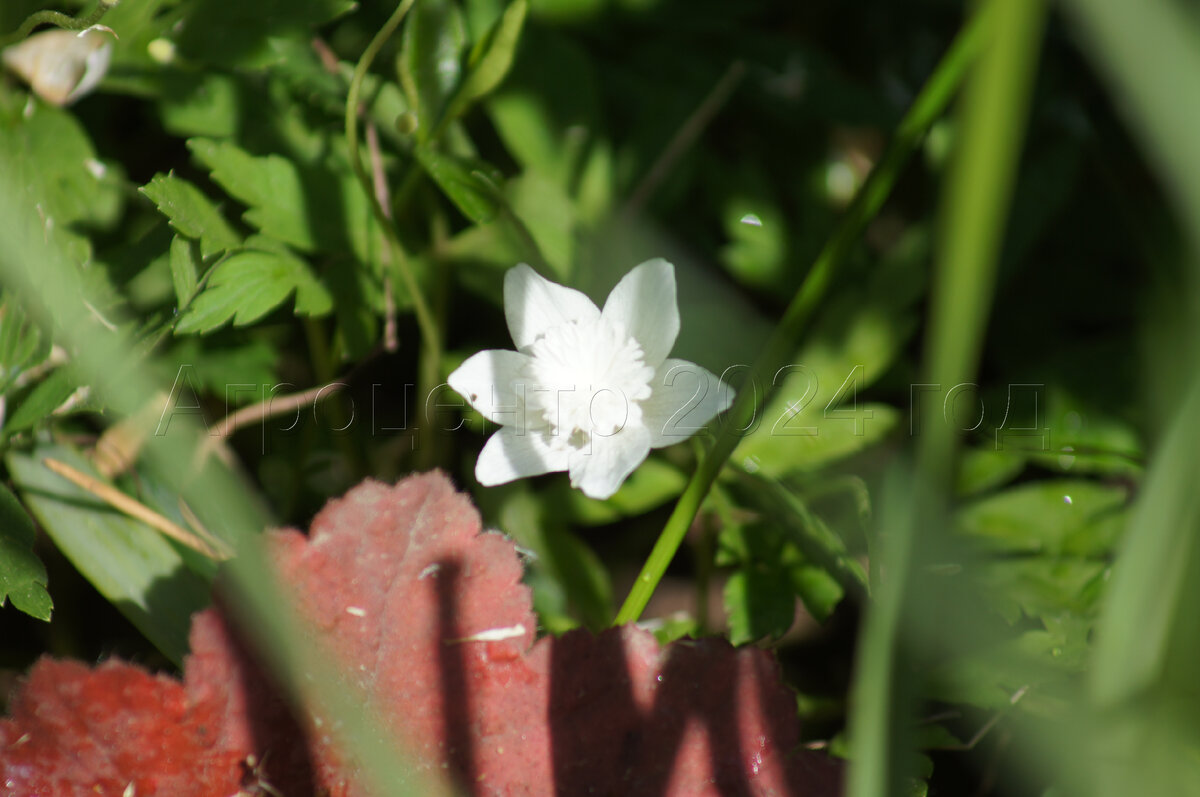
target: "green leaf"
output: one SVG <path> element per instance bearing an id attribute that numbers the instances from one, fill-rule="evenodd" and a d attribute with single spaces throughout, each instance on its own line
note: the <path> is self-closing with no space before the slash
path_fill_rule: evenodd
<path id="1" fill-rule="evenodd" d="M 167 131 L 179 137 L 199 136 L 222 138 L 236 135 L 242 114 L 243 86 L 234 76 L 211 71 L 199 73 L 168 72 L 163 77 L 165 85 L 159 100 L 159 114 Z"/>
<path id="2" fill-rule="evenodd" d="M 344 144 L 341 140 L 324 142 L 321 147 L 333 147 L 335 151 L 322 162 L 301 166 L 279 155 L 255 156 L 231 143 L 197 138 L 188 140 L 188 147 L 199 161 L 210 170 L 213 179 L 232 196 L 248 206 L 244 220 L 264 234 L 305 252 L 319 251 L 340 254 L 350 251 L 364 264 L 378 263 L 379 237 L 371 219 L 366 197 L 344 158 Z"/>
<path id="3" fill-rule="evenodd" d="M 451 102 L 447 114 L 448 119 L 463 114 L 472 103 L 489 93 L 499 85 L 511 67 L 527 11 L 527 0 L 515 0 L 490 30 L 474 47 L 468 62 L 469 74 Z"/>
<path id="4" fill-rule="evenodd" d="M 176 327 L 176 333 L 208 333 L 232 319 L 235 326 L 244 326 L 259 319 L 283 303 L 295 291 L 295 309 L 298 314 L 320 316 L 332 310 L 332 299 L 327 289 L 318 281 L 304 261 L 284 253 L 255 250 L 244 250 L 231 256 L 215 267 L 205 289 L 192 303 Z"/>
<path id="5" fill-rule="evenodd" d="M 724 600 L 728 616 L 730 640 L 734 645 L 745 644 L 767 636 L 778 640 L 793 624 L 795 611 L 795 595 L 785 573 L 776 568 L 751 566 L 737 571 L 729 577 L 724 590 Z"/>
<path id="6" fill-rule="evenodd" d="M 4 486 L 0 484 L 0 607 L 4 604 L 6 597 L 19 610 L 45 622 L 50 620 L 53 603 L 46 589 L 47 575 L 42 563 L 32 551 L 36 530 L 31 520 L 14 495 Z"/>
<path id="7" fill-rule="evenodd" d="M 158 174 L 146 185 L 138 189 L 154 202 L 160 211 L 170 220 L 171 226 L 187 237 L 200 241 L 202 256 L 208 257 L 236 247 L 241 243 L 240 237 L 225 219 L 215 205 L 193 184 L 172 174 Z M 171 255 L 174 263 L 174 245 Z"/>
<path id="8" fill-rule="evenodd" d="M 178 308 L 186 307 L 195 292 L 198 283 L 199 265 L 199 259 L 193 243 L 182 236 L 175 235 L 171 243 L 169 257 L 170 270 Z"/>
<path id="9" fill-rule="evenodd" d="M 1110 551 L 1123 526 L 1128 495 L 1124 488 L 1083 480 L 1053 480 L 1029 483 L 977 501 L 963 508 L 957 515 L 957 526 L 960 531 L 983 543 L 988 549 L 1010 552 L 1029 552 L 1050 555 L 1070 554 L 1083 555 L 1102 555 Z"/>
<path id="10" fill-rule="evenodd" d="M 451 155 L 440 153 L 427 146 L 419 146 L 413 151 L 421 165 L 442 191 L 468 219 L 477 224 L 487 223 L 496 217 L 500 210 L 497 184 L 501 177 L 494 168 L 480 161 L 470 162 Z"/>
<path id="11" fill-rule="evenodd" d="M 418 119 L 417 140 L 423 143 L 436 128 L 448 100 L 461 78 L 461 54 L 466 42 L 466 29 L 457 4 L 446 0 L 423 0 L 412 9 L 404 30 L 403 41 L 398 62 L 399 77 L 407 97 L 409 106 L 416 110 Z"/>
<path id="12" fill-rule="evenodd" d="M 957 491 L 960 496 L 970 496 L 989 491 L 1005 484 L 1021 473 L 1025 466 L 1025 457 L 1020 454 L 1002 450 L 982 449 L 969 449 L 961 456 L 957 478 Z"/>
<path id="13" fill-rule="evenodd" d="M 0 384 L 0 394 L 6 393 L 19 376 L 28 368 L 35 366 L 44 361 L 50 350 L 50 341 L 43 337 L 39 329 L 29 321 L 25 312 L 20 303 L 13 301 L 10 296 L 4 301 L 0 319 Z"/>
<path id="14" fill-rule="evenodd" d="M 68 369 L 60 367 L 39 383 L 21 400 L 5 423 L 3 429 L 4 433 L 9 436 L 36 426 L 67 400 L 78 386 L 74 377 Z"/>
<path id="15" fill-rule="evenodd" d="M 567 189 L 579 177 L 580 159 L 595 156 L 594 137 L 602 128 L 600 86 L 597 70 L 583 46 L 569 36 L 545 28 L 531 27 L 523 34 L 519 56 L 502 88 L 487 100 L 487 110 L 506 148 L 522 167 L 535 170 Z M 554 69 L 546 69 L 544 64 L 554 64 Z"/>
<path id="16" fill-rule="evenodd" d="M 311 36 L 311 28 L 353 11 L 356 5 L 352 0 L 256 0 L 252 3 L 241 0 L 199 0 L 182 6 L 183 14 L 178 26 L 181 30 L 178 40 L 179 49 L 189 60 L 232 67 L 260 68 L 277 63 L 281 57 L 272 44 L 276 40 L 286 38 L 306 40 Z"/>
<path id="17" fill-rule="evenodd" d="M 843 294 L 829 303 L 803 349 L 771 378 L 777 390 L 734 453 L 734 461 L 747 462 L 776 478 L 794 472 L 813 470 L 877 443 L 898 425 L 901 413 L 889 406 L 865 401 L 862 393 L 884 373 L 901 351 L 917 325 L 913 305 L 924 289 L 923 263 L 928 244 L 923 235 L 916 235 L 894 260 L 871 272 L 862 292 Z M 740 385 L 739 390 L 765 390 L 765 385 Z"/>
<path id="18" fill-rule="evenodd" d="M 86 460 L 73 449 L 62 445 L 39 446 L 32 454 L 12 453 L 5 459 L 17 488 L 47 534 L 84 577 L 172 661 L 179 665 L 188 650 L 187 637 L 191 615 L 207 605 L 209 586 L 204 579 L 186 568 L 182 557 L 169 541 L 143 524 L 119 514 L 98 499 L 50 471 L 42 463 L 42 458 L 53 457 L 91 476 L 97 475 Z"/>

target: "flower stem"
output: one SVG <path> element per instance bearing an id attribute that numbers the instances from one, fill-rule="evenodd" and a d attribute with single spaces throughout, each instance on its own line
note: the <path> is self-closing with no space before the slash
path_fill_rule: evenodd
<path id="1" fill-rule="evenodd" d="M 983 15 L 978 13 L 960 32 L 897 127 L 884 154 L 854 198 L 835 231 L 827 241 L 752 368 L 744 385 L 765 384 L 768 395 L 774 385 L 771 376 L 786 362 L 801 335 L 806 332 L 818 306 L 867 225 L 883 206 L 908 159 L 921 143 L 927 130 L 942 114 L 981 47 L 986 30 Z M 619 625 L 637 621 L 678 549 L 711 486 L 753 420 L 758 408 L 754 389 L 741 389 L 718 432 L 715 444 L 700 461 L 614 622 Z"/>
<path id="2" fill-rule="evenodd" d="M 85 17 L 72 17 L 63 13 L 50 10 L 39 11 L 30 15 L 17 30 L 7 35 L 0 37 L 0 49 L 27 38 L 36 26 L 43 24 L 51 24 L 62 29 L 74 31 L 83 31 L 97 24 L 111 8 L 118 4 L 118 0 L 101 0 L 95 10 Z"/>

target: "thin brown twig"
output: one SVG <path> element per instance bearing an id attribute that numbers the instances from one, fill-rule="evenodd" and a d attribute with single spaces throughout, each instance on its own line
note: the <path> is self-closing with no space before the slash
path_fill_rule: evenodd
<path id="1" fill-rule="evenodd" d="M 184 529 L 177 524 L 115 488 L 56 459 L 45 458 L 42 463 L 52 471 L 102 500 L 115 509 L 142 522 L 166 536 L 214 560 L 221 561 L 229 559 L 231 554 L 224 543 L 214 538 L 212 544 Z"/>
<path id="2" fill-rule="evenodd" d="M 366 140 L 372 172 L 372 180 L 376 198 L 388 221 L 392 222 L 392 212 L 389 191 L 383 165 L 382 157 L 376 125 L 368 120 L 366 127 Z M 396 309 L 391 276 L 392 260 L 390 251 L 385 242 L 382 250 L 384 299 L 385 306 L 384 349 L 389 352 L 396 352 L 399 347 L 397 329 Z"/>
<path id="3" fill-rule="evenodd" d="M 298 409 L 306 404 L 335 395 L 346 385 L 341 382 L 333 382 L 301 392 L 281 397 L 273 397 L 238 410 L 228 415 L 216 424 L 209 439 L 218 441 L 251 424 L 288 412 Z"/>
<path id="4" fill-rule="evenodd" d="M 660 185 L 670 173 L 680 159 L 695 142 L 730 98 L 745 75 L 746 67 L 742 61 L 734 61 L 714 87 L 684 122 L 645 176 L 632 193 L 620 215 L 628 219 L 639 214 Z"/>

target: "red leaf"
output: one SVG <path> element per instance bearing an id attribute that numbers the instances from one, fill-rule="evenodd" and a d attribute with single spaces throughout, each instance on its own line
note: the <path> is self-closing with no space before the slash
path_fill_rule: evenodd
<path id="1" fill-rule="evenodd" d="M 461 787 L 478 794 L 837 794 L 840 768 L 822 756 L 795 750 L 798 734 L 794 701 L 769 654 L 752 648 L 735 650 L 722 640 L 684 641 L 661 648 L 650 634 L 631 627 L 595 636 L 578 632 L 533 643 L 536 622 L 513 543 L 498 534 L 481 533 L 476 510 L 439 474 L 426 474 L 390 487 L 369 481 L 326 507 L 315 519 L 308 539 L 295 531 L 271 532 L 268 539 L 281 572 L 313 626 L 314 641 L 330 651 L 369 700 L 370 710 L 407 742 L 412 758 L 434 774 L 450 769 Z M 18 702 L 14 719 L 0 725 L 0 772 L 56 773 L 57 761 L 3 748 L 44 721 L 42 704 L 67 691 L 76 697 L 65 718 L 95 701 L 110 724 L 78 727 L 65 720 L 28 740 L 28 750 L 53 750 L 80 763 L 64 783 L 117 782 L 172 777 L 191 767 L 225 767 L 222 783 L 247 783 L 246 761 L 262 763 L 257 776 L 285 794 L 363 795 L 356 772 L 337 753 L 322 721 L 309 717 L 304 733 L 213 609 L 194 618 L 185 687 L 124 665 L 108 663 L 90 675 L 78 665 L 40 663 Z M 129 703 L 111 693 L 93 695 L 69 685 L 113 673 L 152 684 L 144 701 Z M 124 727 L 162 727 L 171 731 L 152 741 L 173 754 L 125 760 Z M 163 794 L 229 794 L 236 790 L 167 791 Z"/>
<path id="2" fill-rule="evenodd" d="M 81 663 L 42 659 L 33 669 L 11 705 L 11 719 L 0 720 L 0 783 L 9 795 L 171 795 L 203 797 L 235 794 L 242 780 L 239 758 L 213 745 L 217 716 L 211 705 L 191 703 L 179 682 L 112 660 L 91 671 Z"/>

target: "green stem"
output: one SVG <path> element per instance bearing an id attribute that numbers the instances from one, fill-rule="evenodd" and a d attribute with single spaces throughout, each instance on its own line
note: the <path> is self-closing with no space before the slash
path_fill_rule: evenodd
<path id="1" fill-rule="evenodd" d="M 0 49 L 24 39 L 40 24 L 50 24 L 62 29 L 74 31 L 83 31 L 99 23 L 108 11 L 117 5 L 120 0 L 100 0 L 96 9 L 90 14 L 85 17 L 72 17 L 60 12 L 45 10 L 31 14 L 16 31 L 0 38 Z"/>
<path id="2" fill-rule="evenodd" d="M 369 44 L 357 64 L 349 87 L 345 109 L 345 129 L 351 165 L 360 184 L 367 197 L 377 222 L 383 230 L 395 267 L 412 299 L 415 315 L 424 343 L 422 357 L 430 362 L 426 367 L 434 371 L 438 370 L 441 353 L 441 345 L 436 320 L 428 302 L 418 284 L 395 228 L 377 197 L 372 182 L 363 165 L 360 153 L 358 122 L 358 108 L 361 89 L 368 70 L 384 44 L 394 33 L 415 0 L 402 0 L 391 17 L 384 24 Z"/>
<path id="3" fill-rule="evenodd" d="M 963 100 L 960 144 L 947 178 L 940 219 L 941 238 L 931 298 L 930 321 L 925 354 L 924 382 L 949 386 L 970 380 L 978 367 L 1006 219 L 1011 198 L 1045 10 L 1042 0 L 989 0 L 974 17 L 988 20 L 986 43 Z M 907 729 L 916 693 L 900 643 L 906 623 L 917 618 L 915 583 L 923 558 L 935 555 L 948 512 L 959 436 L 949 423 L 926 423 L 917 442 L 915 475 L 909 488 L 886 496 L 882 560 L 884 576 L 861 629 L 849 723 L 853 766 L 846 785 L 848 797 L 877 797 L 902 792 L 911 775 L 906 766 L 913 753 Z M 913 645 L 924 649 L 924 638 Z"/>
<path id="4" fill-rule="evenodd" d="M 940 117 L 974 59 L 983 38 L 984 28 L 978 15 L 960 33 L 896 129 L 889 146 L 854 199 L 834 233 L 823 248 L 751 370 L 745 386 L 765 385 L 768 394 L 773 386 L 773 375 L 785 364 L 802 334 L 806 331 L 823 297 L 866 227 L 884 204 L 909 157 L 917 149 L 930 125 Z M 637 621 L 678 549 L 707 492 L 759 410 L 753 388 L 740 390 L 717 436 L 716 443 L 698 465 L 617 616 L 616 625 Z"/>

